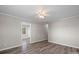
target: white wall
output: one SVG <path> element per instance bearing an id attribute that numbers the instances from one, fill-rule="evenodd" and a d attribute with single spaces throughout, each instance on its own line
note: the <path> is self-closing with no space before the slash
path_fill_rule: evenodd
<path id="1" fill-rule="evenodd" d="M 73 17 L 67 18 L 60 20 L 56 22 L 54 22 L 50 24 L 49 24 L 48 28 L 49 26 L 49 30 L 47 31 L 49 31 L 48 35 L 49 39 L 48 40 L 49 42 L 53 42 L 59 44 L 65 45 L 73 47 L 79 48 L 79 16 L 75 16 Z"/>
<path id="2" fill-rule="evenodd" d="M 0 50 L 3 50 L 14 47 L 19 46 L 21 42 L 21 21 L 16 18 L 12 17 L 6 15 L 0 14 Z"/>
<path id="3" fill-rule="evenodd" d="M 31 43 L 37 42 L 45 40 L 49 39 L 47 37 L 47 34 L 45 24 L 32 23 L 31 26 Z"/>

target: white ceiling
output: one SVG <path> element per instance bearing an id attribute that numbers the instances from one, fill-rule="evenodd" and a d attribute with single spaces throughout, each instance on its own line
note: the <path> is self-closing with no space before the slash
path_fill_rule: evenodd
<path id="1" fill-rule="evenodd" d="M 25 18 L 26 21 L 37 22 L 47 22 L 45 23 L 50 22 L 52 22 L 56 20 L 57 20 L 68 17 L 79 15 L 79 6 L 77 5 L 42 5 L 46 10 L 47 8 L 49 16 L 44 19 L 39 19 L 35 13 L 36 9 L 40 6 L 38 5 L 0 5 L 0 13 L 8 14 L 11 15 L 23 18 Z"/>

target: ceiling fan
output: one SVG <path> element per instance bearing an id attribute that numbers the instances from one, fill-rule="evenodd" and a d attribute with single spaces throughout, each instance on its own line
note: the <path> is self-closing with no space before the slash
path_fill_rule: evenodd
<path id="1" fill-rule="evenodd" d="M 42 19 L 45 19 L 46 16 L 48 16 L 48 12 L 47 9 L 46 9 L 43 7 L 39 7 L 36 11 L 37 16 Z"/>

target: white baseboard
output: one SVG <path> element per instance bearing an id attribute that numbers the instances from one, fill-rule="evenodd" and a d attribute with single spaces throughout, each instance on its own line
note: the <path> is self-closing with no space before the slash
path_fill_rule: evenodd
<path id="1" fill-rule="evenodd" d="M 0 51 L 6 50 L 14 48 L 21 46 L 22 45 L 17 45 L 15 46 L 14 46 L 6 48 L 0 49 Z"/>
<path id="2" fill-rule="evenodd" d="M 51 41 L 48 41 L 48 42 L 57 44 L 69 47 L 75 48 L 79 49 L 79 47 L 75 46 L 73 46 L 66 44 L 59 43 Z"/>
<path id="3" fill-rule="evenodd" d="M 33 41 L 29 43 L 33 43 L 40 42 L 46 40 L 46 39 L 43 40 Z"/>

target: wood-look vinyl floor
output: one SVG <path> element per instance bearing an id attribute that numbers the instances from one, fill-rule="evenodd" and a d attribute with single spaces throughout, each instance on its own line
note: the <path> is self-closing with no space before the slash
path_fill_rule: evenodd
<path id="1" fill-rule="evenodd" d="M 26 49 L 22 49 L 22 47 L 18 47 L 11 50 L 5 51 L 7 52 L 2 52 L 2 54 L 78 54 L 79 53 L 79 49 L 74 48 L 61 45 L 56 44 L 54 43 L 50 43 L 46 41 L 43 41 L 35 43 L 29 45 L 28 44 Z"/>

